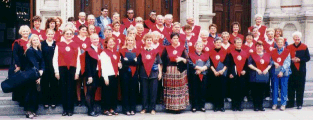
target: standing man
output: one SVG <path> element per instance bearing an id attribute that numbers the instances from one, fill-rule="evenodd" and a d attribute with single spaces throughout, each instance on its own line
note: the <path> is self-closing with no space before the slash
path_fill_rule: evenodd
<path id="1" fill-rule="evenodd" d="M 153 10 L 149 13 L 150 18 L 144 21 L 144 27 L 150 29 L 155 25 L 156 17 L 156 12 L 157 11 Z"/>
<path id="2" fill-rule="evenodd" d="M 127 18 L 124 18 L 122 21 L 123 24 L 125 25 L 126 29 L 130 27 L 130 25 L 135 26 L 136 24 L 134 17 L 134 10 L 132 9 L 128 9 L 127 12 Z"/>
<path id="3" fill-rule="evenodd" d="M 87 16 L 87 19 L 88 25 L 87 28 L 89 25 L 95 25 L 95 19 L 94 15 L 91 14 Z M 105 38 L 102 36 L 104 36 L 102 30 L 101 32 L 101 28 L 99 26 L 95 26 L 95 30 L 97 34 L 98 34 L 101 39 Z"/>
<path id="4" fill-rule="evenodd" d="M 201 27 L 199 26 L 194 24 L 194 18 L 192 17 L 188 17 L 190 18 L 187 18 L 186 22 L 188 22 L 186 23 L 192 27 L 192 32 L 193 34 L 192 35 L 196 37 L 198 37 L 199 33 L 200 33 Z"/>
<path id="5" fill-rule="evenodd" d="M 307 45 L 301 42 L 302 34 L 302 33 L 297 31 L 292 34 L 293 40 L 294 40 L 294 44 L 289 45 L 288 44 L 287 49 L 289 49 L 291 57 L 291 66 L 290 66 L 292 73 L 288 82 L 288 97 L 289 101 L 287 105 L 287 108 L 294 108 L 295 96 L 296 94 L 296 99 L 297 109 L 302 109 L 304 92 L 306 79 L 306 62 L 310 61 L 310 56 Z"/>
<path id="6" fill-rule="evenodd" d="M 76 28 L 78 31 L 79 27 L 79 26 L 83 25 L 81 24 L 87 25 L 86 20 L 86 13 L 84 12 L 80 12 L 78 18 L 79 16 L 79 20 L 77 20 L 75 26 L 76 24 Z"/>
<path id="7" fill-rule="evenodd" d="M 112 23 L 112 19 L 108 17 L 108 9 L 109 8 L 105 7 L 101 9 L 101 16 L 97 17 L 96 20 L 96 26 L 99 26 L 100 27 L 102 32 L 104 33 L 105 26 L 106 28 L 107 26 L 108 25 Z"/>
<path id="8" fill-rule="evenodd" d="M 265 34 L 267 27 L 265 25 L 261 25 L 261 24 L 263 20 L 263 16 L 260 14 L 256 14 L 255 17 L 255 22 L 256 24 L 255 25 L 248 28 L 248 32 L 252 32 L 254 27 L 258 28 L 258 29 L 260 33 L 260 38 L 267 38 L 267 36 Z"/>
<path id="9" fill-rule="evenodd" d="M 167 30 L 164 25 L 164 17 L 161 15 L 157 15 L 155 25 L 151 26 L 151 31 L 157 31 L 161 33 L 161 39 L 162 39 L 166 38 L 169 42 L 171 40 L 169 32 Z"/>
<path id="10" fill-rule="evenodd" d="M 170 35 L 172 33 L 173 23 L 173 15 L 171 14 L 166 14 L 164 18 L 165 18 L 164 21 L 165 30 L 166 28 L 169 33 Z"/>

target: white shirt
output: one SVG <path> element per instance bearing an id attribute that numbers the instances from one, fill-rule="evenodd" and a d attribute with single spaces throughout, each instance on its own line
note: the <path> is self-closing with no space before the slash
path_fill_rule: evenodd
<path id="1" fill-rule="evenodd" d="M 111 64 L 111 59 L 104 51 L 102 53 L 101 51 L 100 57 L 101 65 L 101 69 L 102 77 L 105 79 L 103 80 L 108 80 L 108 77 L 112 75 L 115 75 L 114 69 L 112 63 Z"/>
<path id="2" fill-rule="evenodd" d="M 79 23 L 81 24 L 85 24 L 86 21 L 82 22 L 79 18 Z"/>
<path id="3" fill-rule="evenodd" d="M 53 58 L 53 66 L 55 74 L 59 74 L 59 70 L 58 57 L 59 56 L 58 53 L 58 46 L 56 45 Z M 76 70 L 75 74 L 78 75 L 79 75 L 81 69 L 80 62 L 80 57 L 81 53 L 80 52 L 80 48 L 78 48 L 78 54 L 76 60 L 77 58 Z"/>
<path id="4" fill-rule="evenodd" d="M 258 37 L 254 37 L 254 40 L 257 41 L 258 41 L 259 37 L 258 35 Z"/>
<path id="5" fill-rule="evenodd" d="M 266 42 L 271 45 L 274 43 L 274 39 L 272 40 L 266 39 Z"/>
<path id="6" fill-rule="evenodd" d="M 87 36 L 83 37 L 79 35 L 76 36 L 80 39 L 80 40 L 85 41 L 87 37 L 85 37 Z"/>
<path id="7" fill-rule="evenodd" d="M 52 45 L 54 41 L 49 42 L 47 39 L 46 41 L 48 45 L 48 46 L 52 46 Z"/>
<path id="8" fill-rule="evenodd" d="M 105 17 L 101 16 L 105 19 L 102 19 L 102 22 L 105 27 L 109 24 L 109 22 L 107 18 L 109 17 Z"/>
<path id="9" fill-rule="evenodd" d="M 250 44 L 247 42 L 244 44 L 250 47 L 254 44 L 253 43 L 252 41 Z"/>
<path id="10" fill-rule="evenodd" d="M 116 32 L 114 31 L 111 33 L 118 37 L 120 34 L 120 32 Z"/>
<path id="11" fill-rule="evenodd" d="M 159 29 L 162 33 L 164 29 L 164 25 L 161 29 L 158 25 L 156 25 L 157 29 Z"/>

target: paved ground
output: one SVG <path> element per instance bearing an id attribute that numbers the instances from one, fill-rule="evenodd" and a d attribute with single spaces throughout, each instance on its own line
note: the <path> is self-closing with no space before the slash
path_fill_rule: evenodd
<path id="1" fill-rule="evenodd" d="M 313 107 L 305 107 L 301 110 L 293 109 L 288 109 L 285 111 L 266 109 L 266 111 L 264 112 L 255 112 L 252 110 L 245 110 L 242 112 L 234 112 L 230 110 L 228 110 L 224 113 L 220 112 L 215 112 L 211 111 L 211 110 L 204 113 L 203 112 L 199 112 L 193 113 L 188 111 L 180 114 L 160 113 L 155 114 L 157 115 L 145 114 L 137 114 L 134 116 L 128 116 L 122 115 L 114 116 L 110 117 L 101 115 L 102 116 L 94 117 L 90 117 L 84 114 L 73 114 L 75 115 L 71 117 L 65 116 L 67 117 L 63 117 L 59 114 L 53 115 L 46 115 L 40 116 L 35 119 L 39 120 L 43 119 L 56 120 L 91 120 L 104 120 L 102 119 L 111 120 L 165 120 L 313 120 Z M 30 120 L 25 118 L 25 116 L 0 116 L 1 120 L 23 119 Z"/>

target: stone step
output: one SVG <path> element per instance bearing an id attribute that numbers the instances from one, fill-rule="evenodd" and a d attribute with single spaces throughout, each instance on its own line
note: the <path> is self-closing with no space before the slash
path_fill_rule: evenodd
<path id="1" fill-rule="evenodd" d="M 306 82 L 305 87 L 305 91 L 313 91 L 313 82 Z"/>
<path id="2" fill-rule="evenodd" d="M 313 91 L 305 91 L 304 94 L 304 98 L 313 98 Z"/>
<path id="3" fill-rule="evenodd" d="M 3 105 L 18 105 L 18 102 L 12 101 L 12 97 L 0 97 L 0 106 Z"/>
<path id="4" fill-rule="evenodd" d="M 18 105 L 0 105 L 0 116 L 5 116 L 20 115 L 24 115 L 23 107 L 19 107 Z M 64 111 L 63 110 L 61 105 L 59 105 L 54 109 L 50 108 L 45 110 L 41 104 L 38 109 L 37 114 L 42 115 L 56 114 L 60 114 Z M 87 113 L 87 109 L 85 106 L 79 107 L 76 106 L 74 110 L 74 113 L 77 114 L 85 114 Z M 253 107 L 253 106 L 252 102 L 244 102 L 241 106 L 245 109 L 252 109 Z M 313 99 L 311 98 L 307 98 L 305 99 L 304 100 L 304 106 L 312 106 L 313 104 Z M 166 110 L 162 104 L 157 104 L 156 107 L 156 111 L 159 112 L 165 112 Z M 207 103 L 206 102 L 205 107 L 207 110 L 211 110 L 213 109 L 213 105 L 211 103 Z M 264 101 L 264 105 L 266 108 L 270 108 L 271 106 L 271 101 Z M 230 102 L 226 102 L 225 104 L 225 108 L 226 110 L 230 110 L 231 108 L 231 104 Z M 136 107 L 136 111 L 139 112 L 142 110 L 142 106 L 141 105 L 137 105 Z M 117 110 L 117 112 L 121 113 L 122 109 L 122 105 L 118 105 Z M 99 105 L 95 105 L 97 110 L 97 111 L 101 111 L 101 109 Z M 187 111 L 191 110 L 191 106 L 190 105 L 184 110 Z"/>

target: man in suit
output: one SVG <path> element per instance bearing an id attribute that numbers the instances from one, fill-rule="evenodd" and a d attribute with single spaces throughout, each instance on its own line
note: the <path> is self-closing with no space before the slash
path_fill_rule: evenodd
<path id="1" fill-rule="evenodd" d="M 102 8 L 101 11 L 101 16 L 97 17 L 96 20 L 96 26 L 99 26 L 100 27 L 102 32 L 104 33 L 104 30 L 106 26 L 112 23 L 112 19 L 110 17 L 109 19 L 108 12 L 108 8 L 106 7 L 104 8 Z"/>
<path id="2" fill-rule="evenodd" d="M 156 12 L 157 11 L 153 10 L 149 13 L 149 16 L 150 18 L 144 21 L 144 27 L 150 29 L 156 24 Z"/>
<path id="3" fill-rule="evenodd" d="M 86 18 L 86 13 L 84 12 L 80 12 L 79 15 L 79 20 L 77 20 L 75 26 L 76 24 L 76 28 L 78 31 L 79 27 L 79 26 L 83 25 L 81 24 L 87 25 Z"/>

